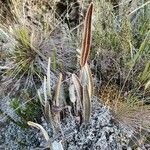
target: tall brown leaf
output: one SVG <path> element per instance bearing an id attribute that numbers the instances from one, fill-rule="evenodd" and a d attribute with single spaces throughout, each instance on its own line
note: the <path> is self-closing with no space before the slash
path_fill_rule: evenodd
<path id="1" fill-rule="evenodd" d="M 91 42 L 91 29 L 92 15 L 93 7 L 93 3 L 90 3 L 89 8 L 88 6 L 87 12 L 85 18 L 84 26 L 83 37 L 82 42 L 81 53 L 80 64 L 82 68 L 86 63 L 89 55 Z"/>

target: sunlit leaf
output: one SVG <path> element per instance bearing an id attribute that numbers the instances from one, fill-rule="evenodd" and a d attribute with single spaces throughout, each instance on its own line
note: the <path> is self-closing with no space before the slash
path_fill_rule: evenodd
<path id="1" fill-rule="evenodd" d="M 75 103 L 76 101 L 75 87 L 74 84 L 70 84 L 69 89 L 69 96 L 72 103 Z"/>
<path id="2" fill-rule="evenodd" d="M 147 90 L 150 86 L 150 79 L 146 84 L 145 86 L 145 90 Z"/>
<path id="3" fill-rule="evenodd" d="M 88 123 L 90 119 L 91 111 L 91 101 L 89 95 L 89 94 L 87 86 L 83 86 L 83 121 L 86 123 Z"/>

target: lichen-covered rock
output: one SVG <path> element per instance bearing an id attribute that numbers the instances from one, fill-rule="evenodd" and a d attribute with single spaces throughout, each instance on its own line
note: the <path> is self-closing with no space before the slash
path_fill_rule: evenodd
<path id="1" fill-rule="evenodd" d="M 15 124 L 13 123 L 11 123 L 4 127 L 3 129 L 2 127 L 1 134 L 3 137 L 3 141 L 4 139 L 3 145 L 0 144 L 0 149 L 9 150 L 18 150 L 23 149 L 30 150 L 34 149 L 40 145 L 39 140 L 38 142 L 38 137 L 36 136 L 36 132 L 33 132 L 33 130 L 26 130 L 26 129 L 24 130 L 19 127 Z"/>
<path id="2" fill-rule="evenodd" d="M 92 111 L 91 118 L 90 122 L 87 124 L 83 124 L 80 126 L 81 125 L 77 124 L 75 120 L 68 120 L 68 119 L 64 122 L 62 124 L 62 131 L 66 131 L 70 129 L 68 128 L 72 128 L 70 132 L 67 133 L 69 134 L 65 134 L 64 139 L 65 150 L 101 150 L 99 149 L 108 150 L 118 150 L 122 149 L 122 137 L 123 133 L 119 127 L 114 121 L 109 111 L 106 107 L 100 105 L 97 101 L 93 101 Z M 127 146 L 127 143 L 124 145 Z M 126 142 L 128 141 L 123 141 Z"/>

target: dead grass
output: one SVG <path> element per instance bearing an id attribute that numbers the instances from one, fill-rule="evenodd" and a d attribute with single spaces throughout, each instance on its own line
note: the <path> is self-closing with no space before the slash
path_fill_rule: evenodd
<path id="1" fill-rule="evenodd" d="M 150 127 L 150 120 L 149 116 L 150 112 L 149 100 L 150 97 L 149 92 L 150 92 L 148 87 L 145 91 L 145 86 L 147 87 L 150 78 L 149 61 L 150 57 L 149 48 L 149 28 L 148 22 L 150 22 L 149 18 L 147 17 L 149 4 L 147 2 L 145 3 L 137 2 L 138 6 L 137 5 L 133 6 L 131 10 L 124 3 L 128 3 L 124 1 L 118 5 L 120 11 L 116 12 L 116 11 L 110 2 L 99 1 L 95 1 L 94 23 L 93 40 L 93 47 L 92 51 L 95 55 L 94 63 L 96 68 L 94 74 L 96 74 L 101 81 L 101 85 L 98 85 L 99 89 L 99 94 L 102 102 L 113 112 L 114 116 L 120 123 L 133 129 L 133 131 L 140 133 L 140 129 L 145 130 L 148 134 Z M 146 135 L 142 134 L 140 138 L 142 138 Z M 145 16 L 143 20 L 141 15 Z"/>

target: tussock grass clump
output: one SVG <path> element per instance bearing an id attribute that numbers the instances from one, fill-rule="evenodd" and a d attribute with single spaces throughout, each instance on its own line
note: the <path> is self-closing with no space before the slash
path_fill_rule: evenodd
<path id="1" fill-rule="evenodd" d="M 55 22 L 54 2 L 38 1 L 34 2 L 28 1 L 24 2 L 20 0 L 15 1 L 13 0 L 7 1 L 1 1 L 2 5 L 1 9 L 1 17 L 4 19 L 0 21 L 0 27 L 5 33 L 9 38 L 11 42 L 11 45 L 8 51 L 2 51 L 3 56 L 5 56 L 4 60 L 6 63 L 7 68 L 3 72 L 3 84 L 6 88 L 2 90 L 11 92 L 15 89 L 15 90 L 27 88 L 34 89 L 41 85 L 42 78 L 45 71 L 45 67 L 43 62 L 49 58 L 43 55 L 40 49 L 40 45 L 43 39 L 47 37 L 50 34 L 54 27 Z M 48 18 L 47 14 L 48 9 L 52 12 Z M 8 90 L 10 86 L 11 86 L 11 90 Z M 4 14 L 5 11 L 9 13 Z M 51 5 L 50 8 L 46 8 Z"/>
<path id="2" fill-rule="evenodd" d="M 30 87 L 34 85 L 39 79 L 40 82 L 43 75 L 43 71 L 44 71 L 40 64 L 44 60 L 46 60 L 46 58 L 38 49 L 38 44 L 37 47 L 36 47 L 34 42 L 35 38 L 34 39 L 32 33 L 30 33 L 28 29 L 24 27 L 18 27 L 17 29 L 13 31 L 14 32 L 10 34 L 13 39 L 13 45 L 10 51 L 7 52 L 7 58 L 9 61 L 9 65 L 8 69 L 5 70 L 4 75 L 7 78 L 13 81 L 14 83 L 13 87 L 16 87 L 19 82 L 24 82 L 24 84 L 22 84 L 18 87 L 21 87 L 22 85 L 22 89 L 26 87 Z M 5 85 L 5 80 L 4 83 Z"/>
<path id="3" fill-rule="evenodd" d="M 15 34 L 15 38 L 17 43 L 14 49 L 14 52 L 12 54 L 12 58 L 15 60 L 14 65 L 15 68 L 20 68 L 21 71 L 19 72 L 26 72 L 27 69 L 30 69 L 34 67 L 30 67 L 34 64 L 34 61 L 37 55 L 36 54 L 36 50 L 35 52 L 33 45 L 32 47 L 30 39 L 27 29 L 23 28 L 19 28 L 21 29 L 17 29 Z"/>

